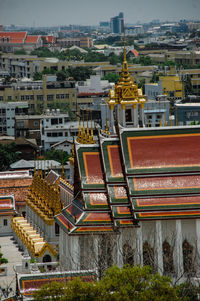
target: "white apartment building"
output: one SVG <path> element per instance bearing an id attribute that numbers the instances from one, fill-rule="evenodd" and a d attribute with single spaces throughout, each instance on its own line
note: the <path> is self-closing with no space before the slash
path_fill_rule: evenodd
<path id="1" fill-rule="evenodd" d="M 27 114 L 28 110 L 28 103 L 26 102 L 0 102 L 0 135 L 4 135 L 15 136 L 15 115 L 20 114 Z"/>

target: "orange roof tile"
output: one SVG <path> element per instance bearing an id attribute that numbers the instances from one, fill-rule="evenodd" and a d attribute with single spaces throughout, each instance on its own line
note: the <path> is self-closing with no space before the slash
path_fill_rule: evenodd
<path id="1" fill-rule="evenodd" d="M 0 32 L 0 40 L 1 42 L 3 38 L 5 39 L 9 39 L 8 43 L 24 43 L 25 39 L 27 35 L 27 32 Z"/>
<path id="2" fill-rule="evenodd" d="M 39 35 L 27 35 L 27 37 L 25 43 L 37 43 L 39 38 Z"/>
<path id="3" fill-rule="evenodd" d="M 138 57 L 139 53 L 137 50 L 133 49 L 130 51 L 136 56 L 134 57 Z"/>
<path id="4" fill-rule="evenodd" d="M 28 193 L 28 189 L 32 182 L 32 178 L 28 178 L 24 179 L 23 178 L 19 179 L 1 179 L 0 184 L 0 196 L 10 195 L 14 195 L 15 199 L 15 202 L 16 206 L 25 206 L 25 201 L 27 197 Z"/>

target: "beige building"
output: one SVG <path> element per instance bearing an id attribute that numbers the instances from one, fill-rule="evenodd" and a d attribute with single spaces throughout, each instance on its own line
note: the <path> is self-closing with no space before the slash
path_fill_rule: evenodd
<path id="1" fill-rule="evenodd" d="M 59 82 L 55 81 L 55 76 L 43 76 L 43 81 L 31 82 L 22 83 L 18 83 L 11 85 L 6 86 L 2 86 L 0 90 L 0 101 L 27 101 L 29 105 L 29 109 L 31 113 L 41 112 L 46 108 L 52 109 L 56 107 L 59 108 L 60 106 L 68 104 L 70 106 L 76 105 L 76 92 L 75 83 L 72 81 Z"/>
<path id="2" fill-rule="evenodd" d="M 193 90 L 193 94 L 200 95 L 200 69 L 185 69 L 180 71 L 180 74 L 183 80 L 188 76 L 190 76 L 191 80 L 192 90 Z"/>
<path id="3" fill-rule="evenodd" d="M 46 59 L 44 58 L 38 58 L 37 56 L 25 55 L 17 55 L 5 53 L 0 56 L 0 69 L 7 72 L 14 77 L 18 78 L 25 77 L 29 78 L 32 77 L 35 72 L 39 72 L 40 68 L 40 63 Z"/>
<path id="4" fill-rule="evenodd" d="M 86 36 L 81 36 L 83 37 L 69 38 L 63 38 L 57 39 L 57 42 L 60 47 L 66 47 L 75 46 L 73 45 L 83 48 L 91 48 L 93 45 L 93 40 L 90 38 Z"/>

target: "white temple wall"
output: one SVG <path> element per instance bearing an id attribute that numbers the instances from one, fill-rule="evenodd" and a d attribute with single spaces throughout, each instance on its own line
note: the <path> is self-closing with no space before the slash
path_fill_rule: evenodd
<path id="1" fill-rule="evenodd" d="M 2 216 L 4 215 L 0 216 L 0 236 L 9 235 L 13 234 L 12 233 L 11 224 L 12 216 L 6 215 Z"/>
<path id="2" fill-rule="evenodd" d="M 186 275 L 184 259 L 189 257 L 189 262 L 194 259 L 193 263 L 194 271 L 200 273 L 200 268 L 198 268 L 200 261 L 200 256 L 196 257 L 196 252 L 199 247 L 200 250 L 200 220 L 190 219 L 192 220 L 175 220 L 153 221 L 144 221 L 140 223 L 140 227 L 136 228 L 123 228 L 119 229 L 118 234 L 88 235 L 70 236 L 60 228 L 60 259 L 61 265 L 65 270 L 75 269 L 104 269 L 109 267 L 109 265 L 115 264 L 121 267 L 126 263 L 137 264 L 143 265 L 148 258 L 152 259 L 152 268 L 160 272 L 170 276 L 175 275 L 176 278 Z M 184 238 L 191 246 L 193 254 L 189 253 L 185 255 L 183 245 Z M 170 257 L 172 269 L 166 270 Z M 163 253 L 164 244 L 167 245 L 168 253 Z M 147 251 L 147 245 L 150 249 L 150 257 L 148 257 Z M 144 258 L 146 252 L 147 259 Z"/>

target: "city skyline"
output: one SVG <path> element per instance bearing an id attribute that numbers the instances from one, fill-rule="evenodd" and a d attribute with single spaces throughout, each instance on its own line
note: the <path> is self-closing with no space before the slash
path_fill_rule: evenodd
<path id="1" fill-rule="evenodd" d="M 135 24 L 139 22 L 143 23 L 152 21 L 154 19 L 158 19 L 161 21 L 177 21 L 181 19 L 190 19 L 192 20 L 199 19 L 200 4 L 200 0 L 152 0 L 151 2 L 148 0 L 135 1 L 131 0 L 124 0 L 123 2 L 119 0 L 111 0 L 107 1 L 103 0 L 99 1 L 93 0 L 87 0 L 83 1 L 77 0 L 72 1 L 66 0 L 57 0 L 56 2 L 53 0 L 37 0 L 33 1 L 29 0 L 0 0 L 0 23 L 4 25 L 12 24 L 16 25 L 37 27 L 42 26 L 54 26 L 74 24 L 85 25 L 98 25 L 100 21 L 110 21 L 111 18 L 119 14 L 119 12 L 123 12 L 124 14 L 125 23 Z"/>

